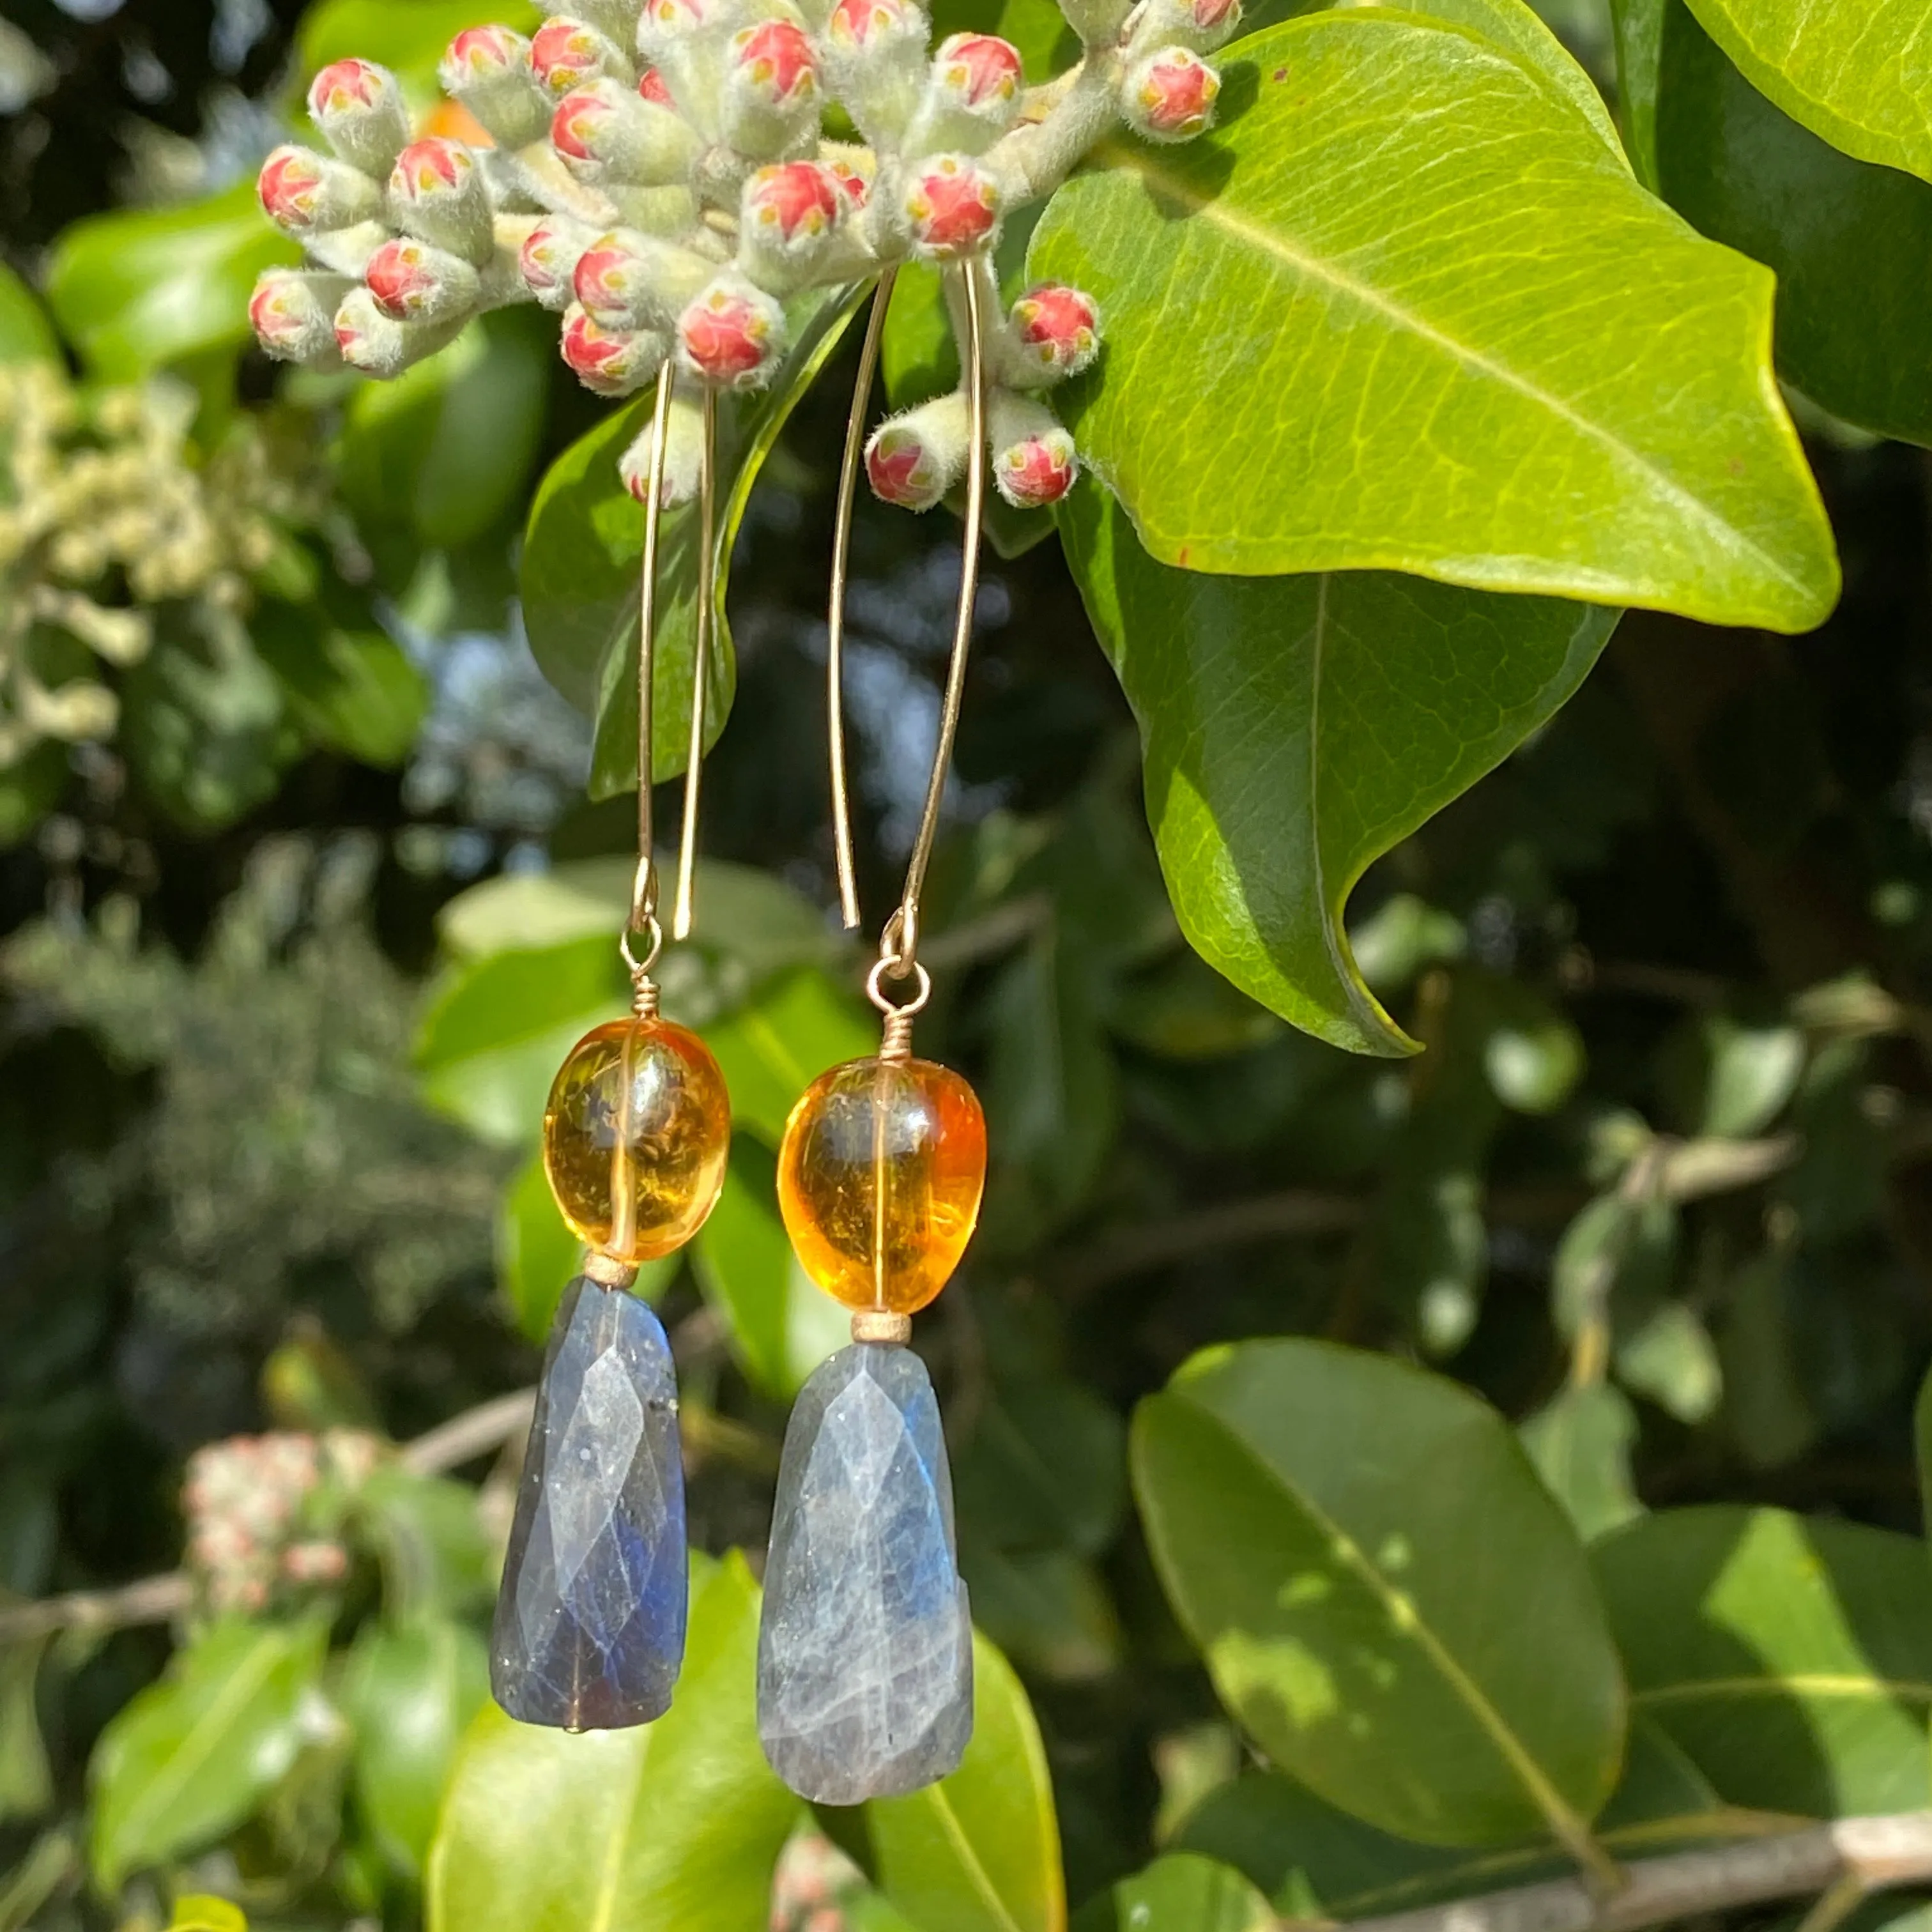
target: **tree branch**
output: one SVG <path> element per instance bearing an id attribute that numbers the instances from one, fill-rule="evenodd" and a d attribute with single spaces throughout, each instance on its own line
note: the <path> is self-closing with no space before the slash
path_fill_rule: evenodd
<path id="1" fill-rule="evenodd" d="M 1403 1912 L 1351 1922 L 1349 1932 L 1627 1932 L 1745 1906 L 1833 1892 L 1840 1897 L 1932 1880 L 1932 1810 L 1853 1818 L 1728 1845 L 1641 1859 L 1623 1868 L 1627 1882 L 1614 1895 L 1599 1900 L 1580 1877 L 1519 1886 Z"/>

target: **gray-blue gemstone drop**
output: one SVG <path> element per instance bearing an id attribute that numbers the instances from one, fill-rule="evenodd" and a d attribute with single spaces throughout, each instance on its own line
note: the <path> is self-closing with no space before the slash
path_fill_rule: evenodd
<path id="1" fill-rule="evenodd" d="M 810 1801 L 844 1804 L 914 1791 L 957 1768 L 970 1733 L 973 1715 L 972 1636 L 965 1586 L 957 1574 L 950 1475 L 936 1399 L 922 1362 L 908 1349 L 867 1343 L 848 1347 L 820 1366 L 800 1395 L 785 1436 L 765 1579 L 757 1679 L 760 1734 L 769 1761 L 790 1789 Z"/>
<path id="2" fill-rule="evenodd" d="M 685 1508 L 674 1370 L 664 1330 L 650 1306 L 631 1294 L 578 1276 L 567 1288 L 553 1327 L 541 1380 L 493 1628 L 490 1682 L 496 1700 L 514 1719 L 574 1730 L 622 1727 L 653 1720 L 667 1710 L 683 1658 L 688 1592 Z"/>

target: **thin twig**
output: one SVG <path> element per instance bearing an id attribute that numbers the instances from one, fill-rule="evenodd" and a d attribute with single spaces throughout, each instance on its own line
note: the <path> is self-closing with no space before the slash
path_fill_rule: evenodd
<path id="1" fill-rule="evenodd" d="M 1789 1898 L 1848 1892 L 1853 1884 L 1865 1892 L 1932 1880 L 1932 1810 L 1853 1818 L 1729 1845 L 1633 1861 L 1623 1868 L 1628 1882 L 1612 1896 L 1599 1898 L 1580 1877 L 1514 1887 L 1400 1913 L 1352 1921 L 1349 1932 L 1640 1932 L 1640 1928 Z"/>
<path id="2" fill-rule="evenodd" d="M 500 1448 L 502 1444 L 528 1430 L 537 1392 L 532 1386 L 486 1401 L 413 1439 L 401 1450 L 398 1460 L 412 1474 L 441 1474 Z"/>

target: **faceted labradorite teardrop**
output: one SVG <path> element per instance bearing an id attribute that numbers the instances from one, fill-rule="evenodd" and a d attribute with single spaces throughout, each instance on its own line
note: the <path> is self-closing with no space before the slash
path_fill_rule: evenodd
<path id="1" fill-rule="evenodd" d="M 649 1306 L 631 1294 L 578 1276 L 565 1292 L 548 1346 L 496 1612 L 491 1645 L 491 1689 L 506 1712 L 520 1721 L 574 1730 L 616 1728 L 651 1721 L 665 1712 L 683 1658 L 688 1586 L 684 1496 L 674 1366 L 664 1330 Z"/>
<path id="2" fill-rule="evenodd" d="M 812 1801 L 843 1804 L 914 1791 L 957 1768 L 970 1733 L 973 1714 L 971 1632 L 965 1585 L 957 1575 L 950 1477 L 936 1399 L 922 1362 L 904 1348 L 866 1344 L 848 1347 L 820 1366 L 798 1398 L 784 1442 L 764 1586 L 758 1675 L 759 1730 L 767 1758 L 790 1789 Z"/>

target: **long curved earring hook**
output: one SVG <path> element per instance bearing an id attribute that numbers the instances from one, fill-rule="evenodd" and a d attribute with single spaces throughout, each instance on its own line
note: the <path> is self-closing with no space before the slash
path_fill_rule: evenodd
<path id="1" fill-rule="evenodd" d="M 716 392 L 707 383 L 702 391 L 702 444 L 700 462 L 698 587 L 693 666 L 693 686 L 680 833 L 679 872 L 671 936 L 680 941 L 689 937 L 693 924 L 695 862 L 708 680 L 714 621 L 716 406 Z"/>
<path id="2" fill-rule="evenodd" d="M 896 266 L 886 268 L 878 280 L 862 346 L 848 421 L 836 499 L 827 623 L 827 718 L 835 851 L 842 922 L 847 930 L 856 929 L 862 920 L 856 889 L 843 711 L 842 676 L 844 619 L 851 520 L 871 392 L 897 271 Z"/>

